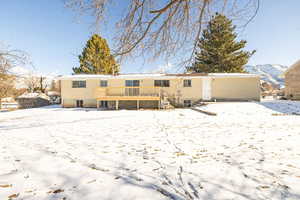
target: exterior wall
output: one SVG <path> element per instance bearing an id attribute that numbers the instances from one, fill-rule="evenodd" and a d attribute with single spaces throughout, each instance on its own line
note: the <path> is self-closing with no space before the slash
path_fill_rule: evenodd
<path id="1" fill-rule="evenodd" d="M 111 79 L 86 79 L 86 88 L 72 88 L 72 80 L 61 80 L 61 91 L 62 103 L 64 107 L 76 107 L 76 100 L 83 100 L 84 107 L 96 107 L 97 103 L 96 98 L 98 97 L 105 96 L 105 90 L 109 96 L 120 96 L 124 95 L 125 80 L 140 80 L 140 95 L 161 94 L 162 99 L 167 98 L 173 106 L 179 107 L 183 106 L 184 100 L 190 100 L 194 103 L 202 99 L 202 77 L 181 77 L 169 78 L 161 76 L 162 77 L 154 77 L 139 79 Z M 212 77 L 212 99 L 223 100 L 260 100 L 260 81 L 259 77 Z M 128 107 L 129 108 L 136 108 L 136 101 L 120 101 L 119 104 L 120 109 Z M 150 102 L 140 101 L 140 108 L 146 108 L 157 107 L 158 103 L 157 101 L 148 101 Z M 170 80 L 170 87 L 154 87 L 154 80 Z M 100 80 L 108 80 L 108 88 L 100 88 Z M 184 87 L 184 80 L 189 79 L 191 80 L 192 87 Z M 74 78 L 73 80 L 83 80 Z"/>
<path id="2" fill-rule="evenodd" d="M 202 80 L 199 78 L 191 78 L 192 82 L 192 87 L 183 87 L 183 81 L 186 78 L 169 79 L 161 77 L 160 78 L 142 79 L 140 81 L 140 86 L 146 88 L 141 88 L 140 93 L 141 95 L 158 94 L 159 92 L 164 96 L 168 97 L 172 104 L 179 106 L 183 106 L 183 101 L 186 99 L 196 102 L 202 98 Z M 61 91 L 62 103 L 63 107 L 76 107 L 76 100 L 83 100 L 84 104 L 84 107 L 97 107 L 96 96 L 102 96 L 101 91 L 99 85 L 101 79 L 87 79 L 86 82 L 86 88 L 72 88 L 72 80 L 61 80 Z M 124 88 L 120 88 L 125 86 L 125 81 L 130 79 L 108 79 L 108 87 L 114 87 L 110 88 L 108 94 L 112 96 L 119 96 L 124 92 Z M 170 87 L 160 87 L 154 88 L 154 80 L 170 80 Z M 79 79 L 73 79 L 76 80 L 81 80 Z"/>
<path id="3" fill-rule="evenodd" d="M 294 100 L 300 100 L 300 63 L 299 63 L 291 69 L 285 74 L 285 94 L 286 98 Z"/>
<path id="4" fill-rule="evenodd" d="M 252 100 L 259 101 L 260 99 L 260 79 L 257 77 L 253 77 L 241 78 L 233 77 L 227 78 L 213 78 L 212 81 L 212 99 L 221 100 Z"/>
<path id="5" fill-rule="evenodd" d="M 95 97 L 95 91 L 99 84 L 99 80 L 93 79 L 89 79 L 91 80 L 86 80 L 86 88 L 72 88 L 72 80 L 61 80 L 61 95 L 63 107 L 75 107 L 76 105 L 76 100 L 83 100 L 84 106 L 85 107 L 96 107 L 97 103 Z"/>
<path id="6" fill-rule="evenodd" d="M 170 87 L 168 88 L 162 88 L 163 94 L 165 94 L 173 105 L 179 107 L 183 106 L 184 99 L 185 100 L 191 100 L 192 102 L 193 103 L 202 99 L 202 79 L 200 78 L 191 78 L 192 82 L 192 87 L 184 87 L 183 83 L 186 78 L 179 78 L 177 79 L 172 79 L 170 82 Z"/>

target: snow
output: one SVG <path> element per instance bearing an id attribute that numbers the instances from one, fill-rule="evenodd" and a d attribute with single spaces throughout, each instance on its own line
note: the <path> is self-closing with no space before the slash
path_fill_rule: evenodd
<path id="1" fill-rule="evenodd" d="M 48 99 L 50 98 L 46 95 L 42 93 L 25 93 L 17 97 L 20 98 L 35 98 L 40 97 L 41 98 Z"/>
<path id="2" fill-rule="evenodd" d="M 121 200 L 146 199 L 195 199 L 248 199 L 252 200 L 267 199 L 300 199 L 300 116 L 289 114 L 300 113 L 300 102 L 282 101 L 262 101 L 264 102 L 226 103 L 213 103 L 200 108 L 218 113 L 218 116 L 209 116 L 189 109 L 130 111 L 98 111 L 94 109 L 74 108 L 65 109 L 58 106 L 53 106 L 0 113 L 0 199 L 5 199 L 14 193 L 18 199 L 34 199 L 53 200 L 70 199 L 74 200 L 115 199 Z"/>

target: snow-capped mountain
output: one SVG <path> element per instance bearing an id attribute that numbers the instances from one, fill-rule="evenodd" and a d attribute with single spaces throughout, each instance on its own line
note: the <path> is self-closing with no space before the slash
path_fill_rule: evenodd
<path id="1" fill-rule="evenodd" d="M 283 87 L 284 85 L 284 79 L 283 74 L 287 69 L 289 67 L 285 66 L 276 64 L 266 64 L 264 65 L 254 65 L 256 66 L 251 65 L 247 65 L 245 66 L 245 70 L 249 73 L 251 73 L 261 75 L 261 79 L 265 81 L 275 85 L 280 85 L 278 86 Z"/>

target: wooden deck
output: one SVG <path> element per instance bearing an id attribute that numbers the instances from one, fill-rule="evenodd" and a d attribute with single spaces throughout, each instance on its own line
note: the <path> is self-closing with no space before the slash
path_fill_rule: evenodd
<path id="1" fill-rule="evenodd" d="M 100 97 L 96 97 L 97 101 L 110 101 L 125 100 L 127 101 L 132 100 L 137 101 L 137 100 L 141 101 L 146 100 L 160 100 L 160 97 L 158 96 L 104 96 Z"/>

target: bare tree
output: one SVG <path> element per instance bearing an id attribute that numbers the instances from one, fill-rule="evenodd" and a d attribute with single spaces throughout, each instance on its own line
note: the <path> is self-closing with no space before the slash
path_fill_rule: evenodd
<path id="1" fill-rule="evenodd" d="M 49 79 L 48 81 L 47 77 L 40 75 L 30 74 L 23 78 L 24 80 L 24 84 L 25 84 L 28 91 L 29 92 L 38 92 L 45 93 L 47 88 L 49 87 Z"/>
<path id="2" fill-rule="evenodd" d="M 14 92 L 14 83 L 16 76 L 11 73 L 10 72 L 11 69 L 16 66 L 24 64 L 26 61 L 26 54 L 23 52 L 19 50 L 10 50 L 7 48 L 2 47 L 4 46 L 0 46 L 0 99 L 4 97 L 6 97 L 13 94 Z"/>
<path id="3" fill-rule="evenodd" d="M 38 90 L 43 93 L 45 93 L 47 88 L 48 88 L 49 85 L 47 81 L 47 78 L 43 76 L 40 76 L 39 79 L 39 85 Z"/>
<path id="4" fill-rule="evenodd" d="M 147 56 L 155 59 L 159 57 L 167 59 L 176 57 L 181 61 L 185 61 L 186 64 L 192 60 L 197 44 L 198 39 L 202 32 L 203 27 L 207 24 L 211 16 L 217 12 L 224 14 L 236 21 L 242 26 L 247 25 L 257 13 L 259 6 L 259 0 L 121 0 L 126 2 L 129 6 L 122 17 L 116 21 L 117 30 L 115 34 L 114 54 L 121 60 L 124 55 L 139 56 Z M 96 25 L 100 25 L 108 19 L 109 15 L 118 4 L 118 0 L 65 0 L 67 6 L 72 8 L 82 14 L 88 14 L 94 16 Z"/>

